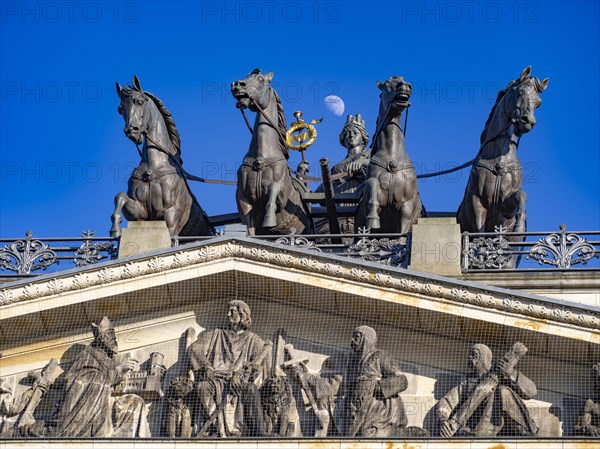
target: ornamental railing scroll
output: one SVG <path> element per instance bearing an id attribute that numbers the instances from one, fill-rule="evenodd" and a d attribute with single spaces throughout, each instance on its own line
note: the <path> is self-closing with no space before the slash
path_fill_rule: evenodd
<path id="1" fill-rule="evenodd" d="M 47 238 L 34 238 L 33 233 L 28 230 L 24 239 L 18 239 L 0 238 L 0 276 L 28 276 L 38 274 L 43 271 L 52 271 L 95 264 L 103 260 L 116 258 L 118 247 L 118 239 L 110 237 L 96 237 L 94 231 L 83 231 L 80 238 L 59 238 L 55 237 Z"/>
<path id="2" fill-rule="evenodd" d="M 462 272 L 505 271 L 527 271 L 568 270 L 600 271 L 600 231 L 571 232 L 562 224 L 558 232 L 509 233 L 500 227 L 493 233 L 462 233 Z M 25 238 L 17 239 L 0 238 L 0 277 L 16 277 L 31 276 L 45 272 L 95 264 L 104 260 L 115 259 L 118 251 L 118 238 L 96 237 L 93 231 L 85 231 L 79 238 L 34 238 L 32 231 L 27 231 Z M 298 235 L 293 232 L 288 235 L 255 236 L 254 238 L 285 246 L 376 262 L 390 266 L 407 267 L 410 259 L 410 234 L 375 234 L 364 228 L 355 234 L 326 234 Z M 207 241 L 216 237 L 178 237 L 173 237 L 173 247 L 192 242 Z M 227 236 L 220 232 L 216 238 Z"/>
<path id="3" fill-rule="evenodd" d="M 600 231 L 584 231 L 568 232 L 566 225 L 561 224 L 558 232 L 541 232 L 509 233 L 501 227 L 496 229 L 495 233 L 462 233 L 462 272 L 473 272 L 501 270 L 505 271 L 514 270 L 522 271 L 531 270 L 541 271 L 552 270 L 580 270 L 593 271 L 600 270 Z"/>
<path id="4" fill-rule="evenodd" d="M 310 250 L 352 258 L 374 261 L 390 266 L 397 266 L 406 267 L 408 263 L 410 242 L 408 234 L 371 234 L 369 228 L 361 228 L 357 234 L 323 234 L 297 235 L 294 230 L 288 235 L 264 235 L 251 237 L 261 240 L 273 242 L 279 245 Z M 178 236 L 172 239 L 174 246 L 200 240 L 206 240 L 206 237 L 184 237 Z M 346 243 L 331 243 L 335 241 L 342 241 Z"/>

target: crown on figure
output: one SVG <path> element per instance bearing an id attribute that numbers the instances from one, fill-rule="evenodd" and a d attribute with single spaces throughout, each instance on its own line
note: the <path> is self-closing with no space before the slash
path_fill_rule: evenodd
<path id="1" fill-rule="evenodd" d="M 365 128 L 365 121 L 362 119 L 361 114 L 356 114 L 355 116 L 351 115 L 348 115 L 346 121 L 345 127 L 351 125 L 352 125 L 360 127 Z"/>
<path id="2" fill-rule="evenodd" d="M 341 132 L 339 137 L 341 146 L 344 146 L 344 141 L 346 132 L 350 127 L 354 127 L 358 129 L 362 136 L 364 145 L 366 146 L 368 142 L 369 138 L 367 131 L 366 132 L 365 122 L 362 118 L 361 114 L 356 114 L 355 116 L 351 115 L 347 116 L 346 122 Z"/>
<path id="3" fill-rule="evenodd" d="M 92 328 L 94 333 L 94 335 L 100 335 L 105 332 L 109 330 L 114 330 L 114 328 L 111 322 L 108 317 L 104 316 L 102 320 L 101 320 L 99 324 L 91 323 Z"/>

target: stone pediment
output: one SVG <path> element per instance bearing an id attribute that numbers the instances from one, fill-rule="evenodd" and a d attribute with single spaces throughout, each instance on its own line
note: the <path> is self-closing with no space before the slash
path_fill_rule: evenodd
<path id="1" fill-rule="evenodd" d="M 183 283 L 199 283 L 198 287 L 207 288 L 201 281 L 223 273 L 230 273 L 230 280 L 238 283 L 237 288 L 253 296 L 266 298 L 274 295 L 284 302 L 309 304 L 307 292 L 321 290 L 330 292 L 331 304 L 321 300 L 315 307 L 333 311 L 341 304 L 354 304 L 360 311 L 365 307 L 373 307 L 369 314 L 378 313 L 386 321 L 385 311 L 396 306 L 401 310 L 408 309 L 465 320 L 470 319 L 511 328 L 522 328 L 531 332 L 597 344 L 600 340 L 600 315 L 597 308 L 501 288 L 348 258 L 308 249 L 280 245 L 249 238 L 216 238 L 202 243 L 190 244 L 58 273 L 4 284 L 0 290 L 0 323 L 4 348 L 14 342 L 10 332 L 16 322 L 40 320 L 34 328 L 52 332 L 51 321 L 43 318 L 52 309 L 76 307 L 89 302 L 110 302 L 144 289 L 158 289 Z M 153 307 L 140 303 L 135 306 L 140 313 Z M 357 303 L 359 297 L 367 300 L 362 306 Z M 212 285 L 215 295 L 219 296 L 218 286 Z M 170 289 L 169 296 L 176 295 L 176 290 Z"/>
<path id="2" fill-rule="evenodd" d="M 407 306 L 428 309 L 451 315 L 466 317 L 497 323 L 500 316 L 504 325 L 513 326 L 524 320 L 535 326 L 537 332 L 556 334 L 567 328 L 571 331 L 562 335 L 569 338 L 589 337 L 589 330 L 600 330 L 600 315 L 597 308 L 502 288 L 354 259 L 312 250 L 279 245 L 249 238 L 216 238 L 209 241 L 139 255 L 91 266 L 4 284 L 0 290 L 1 322 L 33 313 L 86 301 L 118 296 L 134 291 L 231 271 L 238 272 L 247 277 L 252 275 L 308 285 L 312 287 L 340 292 L 342 286 L 344 292 Z M 302 299 L 290 297 L 291 301 Z"/>
<path id="3" fill-rule="evenodd" d="M 591 362 L 599 359 L 600 317 L 597 308 L 456 279 L 333 255 L 313 250 L 280 245 L 249 238 L 216 238 L 205 242 L 186 245 L 30 279 L 4 284 L 0 290 L 0 332 L 3 348 L 38 339 L 42 329 L 45 336 L 64 334 L 66 322 L 74 328 L 86 329 L 87 323 L 107 314 L 117 320 L 131 314 L 156 313 L 160 306 L 171 307 L 180 304 L 179 291 L 209 291 L 213 298 L 227 299 L 235 286 L 237 294 L 261 300 L 273 300 L 290 305 L 369 319 L 375 322 L 389 323 L 417 331 L 477 339 L 481 331 L 500 339 L 510 334 L 515 339 L 530 335 L 542 338 L 549 354 L 581 362 L 582 353 Z M 564 352 L 563 340 L 577 342 L 578 351 Z M 144 291 L 152 292 L 148 296 L 162 298 L 159 304 L 144 300 Z M 188 294 L 184 302 L 194 301 Z"/>
<path id="4" fill-rule="evenodd" d="M 167 373 L 162 388 L 182 373 L 183 353 L 198 333 L 216 326 L 224 304 L 232 298 L 243 299 L 252 307 L 253 332 L 275 342 L 280 334 L 309 360 L 308 367 L 314 373 L 344 373 L 352 329 L 365 324 L 377 329 L 380 345 L 403 361 L 409 387 L 404 394 L 409 424 L 433 430 L 433 409 L 438 400 L 464 370 L 465 351 L 473 342 L 486 342 L 496 355 L 516 341 L 523 342 L 530 351 L 518 366 L 533 377 L 541 393 L 527 405 L 538 413 L 535 418 L 542 428 L 540 436 L 572 435 L 573 419 L 581 409 L 582 398 L 589 397 L 589 368 L 600 359 L 600 313 L 594 307 L 437 275 L 339 256 L 311 249 L 280 245 L 252 238 L 220 238 L 142 254 L 85 267 L 3 284 L 0 290 L 0 347 L 3 351 L 2 375 L 18 383 L 28 371 L 45 366 L 51 357 L 68 367 L 76 350 L 92 342 L 89 324 L 109 315 L 116 325 L 120 353 L 147 361 L 155 351 L 164 354 Z M 161 435 L 160 410 L 165 400 L 147 400 L 149 436 Z"/>

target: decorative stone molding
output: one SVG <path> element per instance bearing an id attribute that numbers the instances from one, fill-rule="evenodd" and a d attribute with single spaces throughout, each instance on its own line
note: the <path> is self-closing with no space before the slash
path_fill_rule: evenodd
<path id="1" fill-rule="evenodd" d="M 409 274 L 406 270 L 390 268 L 382 271 L 379 264 L 363 262 L 304 249 L 284 249 L 278 245 L 246 239 L 225 241 L 220 239 L 191 246 L 187 249 L 178 248 L 162 251 L 158 254 L 134 259 L 112 261 L 101 267 L 94 266 L 82 268 L 80 272 L 36 279 L 6 287 L 0 291 L 0 307 L 45 296 L 58 295 L 69 290 L 79 290 L 146 275 L 165 273 L 187 267 L 230 258 L 238 258 L 283 268 L 318 274 L 357 283 L 403 291 L 407 293 L 443 299 L 452 302 L 490 309 L 594 329 L 600 329 L 600 313 L 566 304 L 557 304 L 550 300 L 546 302 L 532 298 L 528 295 L 520 296 L 464 284 L 458 280 L 438 278 L 430 279 L 428 275 Z"/>

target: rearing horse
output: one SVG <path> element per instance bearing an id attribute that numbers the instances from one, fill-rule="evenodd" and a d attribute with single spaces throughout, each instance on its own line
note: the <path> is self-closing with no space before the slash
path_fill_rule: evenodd
<path id="1" fill-rule="evenodd" d="M 524 134 L 530 132 L 536 123 L 534 112 L 541 104 L 540 94 L 547 88 L 549 79 L 540 80 L 530 75 L 531 67 L 527 67 L 517 80 L 511 81 L 506 88 L 498 93 L 497 100 L 490 113 L 480 138 L 481 146 L 470 173 L 464 197 L 457 213 L 457 220 L 463 232 L 495 232 L 496 226 L 501 226 L 508 232 L 526 232 L 526 214 L 525 210 L 526 194 L 522 191 L 523 179 L 522 167 L 517 155 L 517 149 L 520 137 Z"/>
<path id="2" fill-rule="evenodd" d="M 366 188 L 359 204 L 356 222 L 356 230 L 361 227 L 367 227 L 382 233 L 408 233 L 412 226 L 421 215 L 423 207 L 418 192 L 417 179 L 413 164 L 405 150 L 404 132 L 401 127 L 401 117 L 404 110 L 410 105 L 409 100 L 413 87 L 400 76 L 393 76 L 383 83 L 377 81 L 377 86 L 381 91 L 381 98 L 375 134 L 373 140 L 371 157 L 366 176 Z"/>
<path id="3" fill-rule="evenodd" d="M 115 198 L 115 209 L 112 218 L 111 236 L 120 236 L 122 213 L 128 221 L 149 220 L 164 220 L 171 235 L 212 235 L 212 230 L 207 217 L 189 188 L 184 175 L 180 153 L 180 137 L 170 112 L 158 98 L 142 89 L 138 77 L 134 76 L 132 86 L 122 87 L 116 82 L 116 89 L 121 101 L 118 110 L 125 120 L 124 134 L 137 145 L 142 144 L 140 164 L 133 171 L 128 183 L 128 193 L 120 192 Z"/>
<path id="4" fill-rule="evenodd" d="M 247 108 L 256 113 L 256 117 L 249 149 L 237 173 L 236 201 L 241 220 L 247 227 L 248 235 L 273 234 L 289 234 L 293 227 L 298 234 L 311 232 L 311 220 L 305 209 L 299 193 L 294 186 L 288 167 L 289 154 L 285 141 L 286 126 L 284 113 L 280 98 L 270 84 L 274 73 L 261 74 L 260 69 L 255 69 L 245 79 L 233 82 L 231 89 L 233 97 L 237 100 L 236 107 L 240 109 Z"/>

